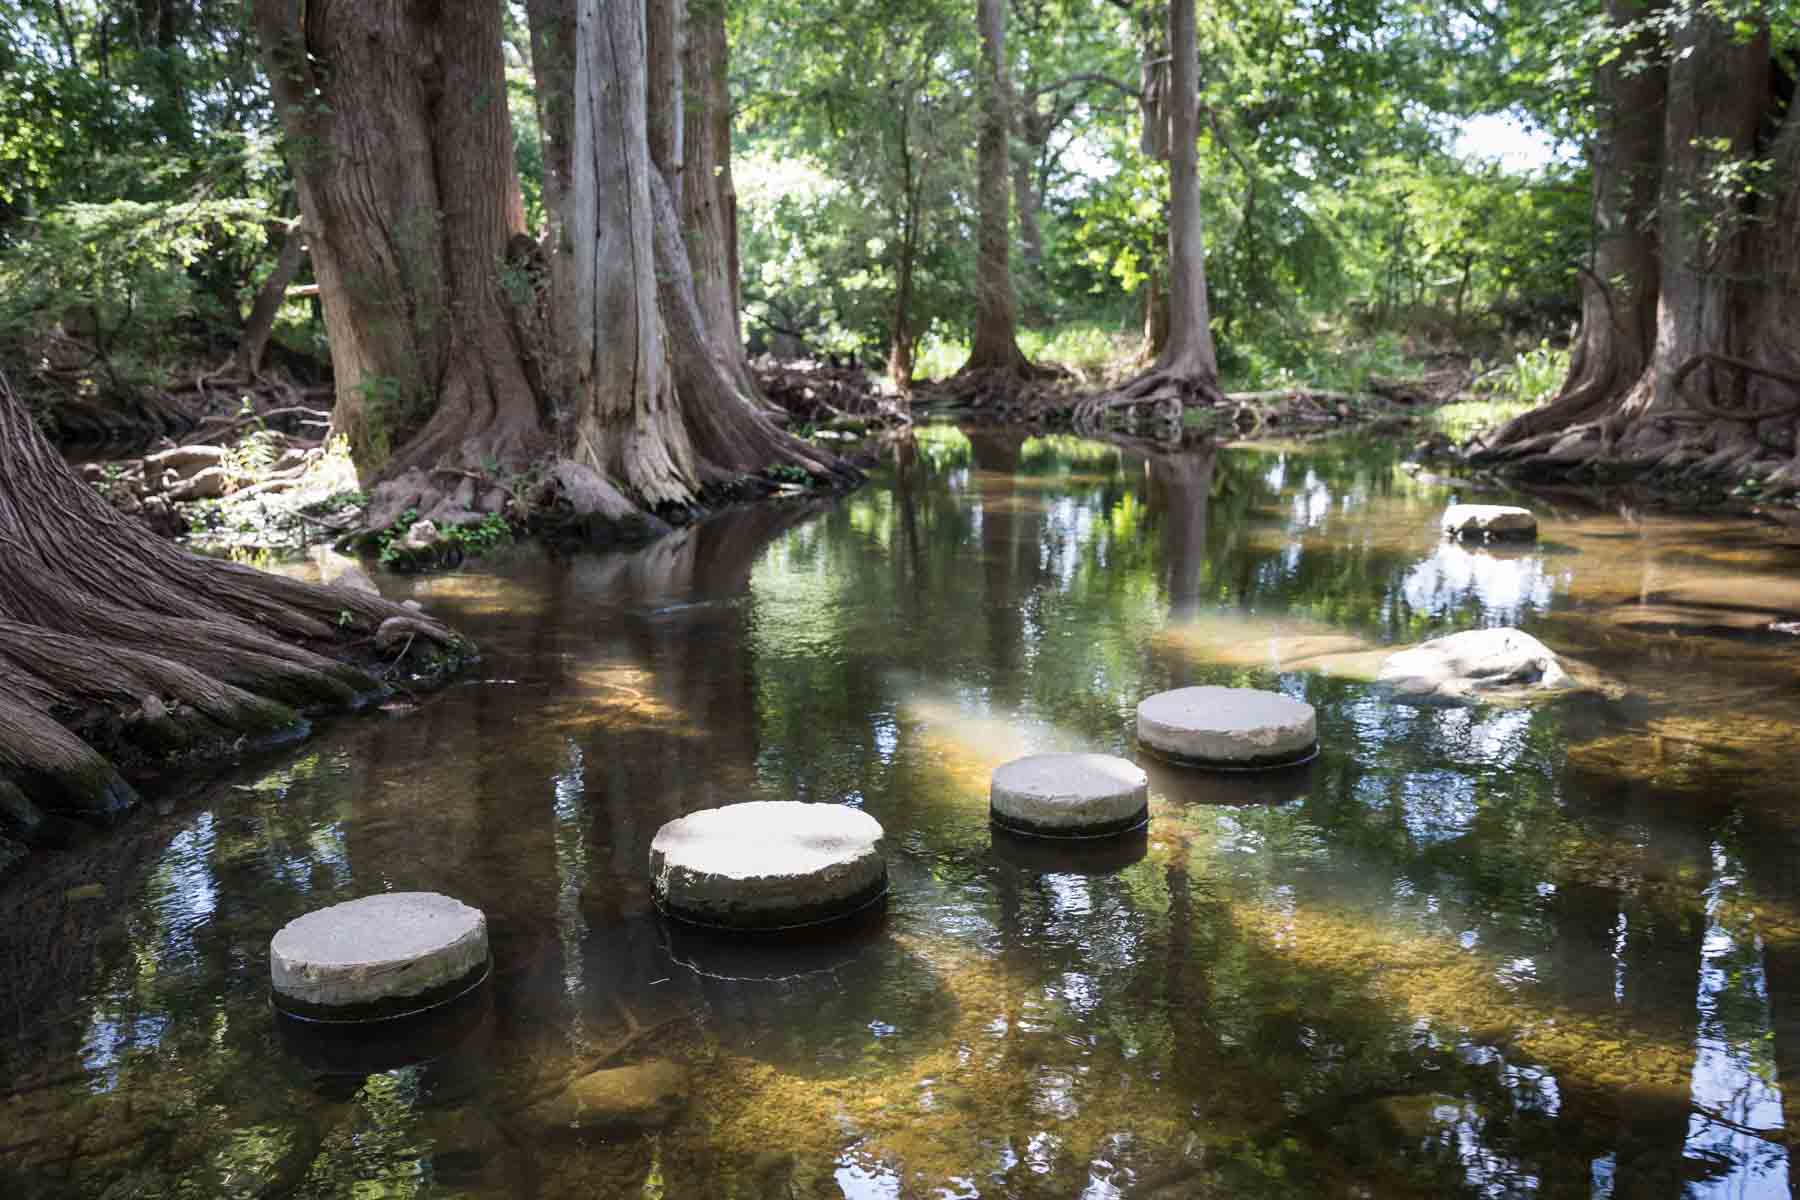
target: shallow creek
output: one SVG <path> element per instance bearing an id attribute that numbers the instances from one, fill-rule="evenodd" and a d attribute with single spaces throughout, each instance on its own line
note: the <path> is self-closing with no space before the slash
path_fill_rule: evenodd
<path id="1" fill-rule="evenodd" d="M 526 549 L 443 577 L 382 580 L 473 635 L 485 652 L 475 671 L 437 696 L 331 725 L 306 742 L 165 790 L 156 806 L 9 896 L 0 952 L 0 1193 L 6 1196 L 659 1197 L 1786 1196 L 1800 1117 L 1800 642 L 1800 544 L 1753 522 L 1633 515 L 1540 498 L 1541 542 L 1492 552 L 1440 544 L 1434 520 L 1449 499 L 1486 497 L 1400 472 L 1388 447 L 1241 448 L 1152 460 L 1091 443 L 932 427 L 848 499 L 731 512 L 634 554 L 554 559 Z M 488 912 L 497 964 L 486 1004 L 448 1052 L 389 1070 L 326 1070 L 279 1039 L 267 1005 L 267 939 L 300 912 L 373 891 L 443 890 Z M 770 954 L 679 937 L 653 913 L 645 864 L 656 827 L 689 810 L 752 798 L 851 802 L 886 825 L 893 886 L 884 920 L 847 941 Z M 985 807 L 988 771 L 1021 752 L 1089 748 L 1134 756 L 1132 711 L 1144 694 L 1196 682 L 1276 688 L 1317 705 L 1323 754 L 1299 773 L 1237 779 L 1153 769 L 1149 837 L 1088 858 L 992 841 Z M 1385 648 L 1468 627 L 1520 625 L 1578 664 L 1600 690 L 1533 709 L 1411 709 L 1387 703 L 1366 681 Z M 657 1060 L 686 1067 L 685 1107 L 658 1129 L 584 1133 L 524 1105 L 586 1068 Z"/>

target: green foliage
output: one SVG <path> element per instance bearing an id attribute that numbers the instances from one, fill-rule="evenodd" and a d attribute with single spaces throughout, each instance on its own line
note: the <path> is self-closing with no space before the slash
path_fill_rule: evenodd
<path id="1" fill-rule="evenodd" d="M 511 544 L 515 539 L 515 531 L 505 517 L 499 514 L 490 514 L 478 522 L 438 529 L 439 543 L 454 546 L 467 555 L 481 555 Z M 373 544 L 379 565 L 396 570 L 411 564 L 411 556 L 401 544 L 414 525 L 421 519 L 417 509 L 407 509 L 391 526 L 374 534 Z"/>
<path id="2" fill-rule="evenodd" d="M 1482 371 L 1479 359 L 1475 364 L 1477 379 L 1469 395 L 1431 411 L 1427 418 L 1432 428 L 1461 443 L 1476 435 L 1494 430 L 1513 418 L 1537 408 L 1553 398 L 1568 374 L 1570 352 L 1566 349 L 1556 349 L 1545 340 L 1533 348 L 1515 354 L 1510 364 L 1492 371 Z"/>
<path id="3" fill-rule="evenodd" d="M 0 344 L 39 348 L 52 363 L 95 368 L 103 385 L 119 388 L 161 381 L 195 336 L 234 339 L 240 316 L 207 283 L 204 267 L 223 258 L 252 262 L 264 249 L 269 209 L 258 199 L 161 202 L 67 203 L 19 226 L 26 235 L 0 249 Z"/>
<path id="4" fill-rule="evenodd" d="M 910 265 L 913 294 L 908 316 L 914 336 L 941 319 L 961 320 L 967 312 L 973 274 L 967 243 L 975 105 L 972 24 L 962 6 L 938 0 L 872 5 L 856 0 L 835 0 L 813 6 L 744 5 L 730 10 L 734 74 L 744 79 L 736 128 L 744 139 L 734 171 L 739 187 L 745 309 L 754 348 L 778 333 L 790 334 L 814 349 L 861 354 L 886 345 L 891 333 L 900 274 Z"/>
<path id="5" fill-rule="evenodd" d="M 503 515 L 490 513 L 481 522 L 457 526 L 442 531 L 444 538 L 461 546 L 471 555 L 479 555 L 511 544 L 515 536 L 513 528 Z"/>
<path id="6" fill-rule="evenodd" d="M 763 473 L 766 478 L 779 483 L 809 485 L 814 482 L 813 478 L 804 468 L 791 464 L 778 464 L 765 469 Z"/>
<path id="7" fill-rule="evenodd" d="M 1499 397 L 1529 407 L 1541 406 L 1552 398 L 1568 374 L 1570 362 L 1570 350 L 1554 348 L 1546 339 L 1530 350 L 1516 354 L 1511 365 L 1493 377 L 1486 386 Z"/>
<path id="8" fill-rule="evenodd" d="M 383 566 L 392 566 L 399 562 L 403 554 L 400 544 L 412 527 L 421 517 L 417 509 L 406 509 L 393 524 L 375 534 L 374 543 L 378 562 Z"/>

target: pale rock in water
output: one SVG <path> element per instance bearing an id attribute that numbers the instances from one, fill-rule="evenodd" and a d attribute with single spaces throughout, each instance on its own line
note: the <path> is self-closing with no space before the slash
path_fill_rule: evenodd
<path id="1" fill-rule="evenodd" d="M 1536 518 L 1529 510 L 1514 506 L 1496 505 L 1458 504 L 1446 509 L 1442 519 L 1442 529 L 1445 537 L 1494 540 L 1535 538 L 1539 529 Z"/>
<path id="2" fill-rule="evenodd" d="M 432 548 L 440 539 L 440 533 L 435 523 L 429 520 L 420 520 L 412 525 L 400 542 L 401 548 L 409 550 L 422 550 Z"/>
<path id="3" fill-rule="evenodd" d="M 1467 631 L 1432 640 L 1392 654 L 1382 665 L 1376 682 L 1390 690 L 1397 701 L 1420 704 L 1465 704 L 1486 701 L 1525 700 L 1572 690 L 1578 686 L 1546 645 L 1520 630 L 1504 627 Z"/>

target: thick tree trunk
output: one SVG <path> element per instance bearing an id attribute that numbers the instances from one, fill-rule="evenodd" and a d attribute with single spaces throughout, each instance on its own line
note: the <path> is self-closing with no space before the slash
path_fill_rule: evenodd
<path id="1" fill-rule="evenodd" d="M 1169 342 L 1157 361 L 1158 370 L 1182 380 L 1194 394 L 1209 401 L 1218 397 L 1216 354 L 1210 327 L 1197 166 L 1198 113 L 1197 48 L 1194 0 L 1170 0 L 1169 37 L 1171 51 L 1170 194 Z"/>
<path id="2" fill-rule="evenodd" d="M 1180 437 L 1184 408 L 1223 402 L 1207 297 L 1204 242 L 1197 173 L 1197 146 L 1199 115 L 1197 42 L 1194 0 L 1170 0 L 1167 26 L 1170 51 L 1166 91 L 1157 64 L 1146 61 L 1141 102 L 1144 119 L 1142 143 L 1147 152 L 1167 147 L 1170 183 L 1169 229 L 1170 249 L 1166 285 L 1167 337 L 1150 368 L 1115 392 L 1090 396 L 1076 405 L 1072 419 L 1078 430 L 1102 430 L 1111 411 L 1143 411 L 1161 423 L 1165 440 Z M 1150 292 L 1146 314 L 1147 334 L 1154 335 L 1155 293 Z"/>
<path id="3" fill-rule="evenodd" d="M 1038 113 L 1027 110 L 1019 113 L 1021 136 L 1026 153 L 1019 156 L 1012 169 L 1014 201 L 1019 223 L 1020 276 L 1024 295 L 1021 306 L 1023 320 L 1030 325 L 1040 324 L 1048 319 L 1041 302 L 1043 282 L 1043 237 L 1040 218 L 1041 192 L 1037 177 L 1037 165 L 1043 157 L 1048 134 L 1044 127 L 1045 123 Z"/>
<path id="4" fill-rule="evenodd" d="M 705 485 L 723 483 L 772 464 L 796 465 L 821 478 L 837 470 L 836 464 L 775 427 L 769 420 L 730 329 L 711 328 L 698 298 L 689 242 L 707 241 L 718 225 L 685 238 L 680 215 L 682 195 L 712 191 L 711 180 L 695 180 L 684 161 L 688 113 L 710 127 L 709 103 L 724 91 L 685 79 L 682 7 L 674 0 L 617 4 L 578 0 L 575 17 L 573 160 L 561 219 L 570 258 L 566 295 L 557 299 L 570 343 L 576 346 L 575 457 L 618 481 L 651 506 L 691 504 Z M 725 258 L 714 242 L 709 256 Z"/>
<path id="5" fill-rule="evenodd" d="M 390 0 L 256 0 L 253 10 L 309 233 L 338 385 L 333 431 L 347 436 L 360 471 L 371 476 L 449 460 L 472 466 L 490 461 L 520 466 L 542 448 L 537 407 L 500 278 L 508 239 L 523 228 L 522 206 L 513 172 L 503 72 L 499 5 L 485 2 L 423 8 Z"/>
<path id="6" fill-rule="evenodd" d="M 1011 240 L 1009 202 L 1010 91 L 1005 46 L 1005 10 L 1003 0 L 977 0 L 977 17 L 983 51 L 982 90 L 983 113 L 978 145 L 978 196 L 979 224 L 975 321 L 970 355 L 961 372 L 998 372 L 1028 379 L 1034 371 L 1017 344 L 1017 307 L 1010 267 Z"/>
<path id="7" fill-rule="evenodd" d="M 269 737 L 302 728 L 302 713 L 321 708 L 349 708 L 382 688 L 374 678 L 334 656 L 379 642 L 383 623 L 449 646 L 459 644 L 450 632 L 404 608 L 358 591 L 319 587 L 185 552 L 114 509 L 64 465 L 0 375 L 0 789 L 15 788 L 41 807 L 106 816 L 130 805 L 136 797 L 107 752 L 152 756 L 227 749 L 243 737 Z"/>
<path id="8" fill-rule="evenodd" d="M 1800 210 L 1800 110 L 1778 96 L 1766 25 L 1748 37 L 1699 10 L 1674 30 L 1669 46 L 1641 42 L 1599 77 L 1606 119 L 1595 157 L 1596 248 L 1594 269 L 1584 275 L 1583 322 L 1568 377 L 1554 402 L 1507 425 L 1474 460 L 1533 475 L 1560 475 L 1592 469 L 1681 471 L 1690 477 L 1722 479 L 1765 473 L 1772 492 L 1800 490 L 1796 437 L 1800 414 Z M 1654 15 L 1656 10 L 1617 0 L 1609 10 L 1616 25 Z M 1640 57 L 1670 64 L 1640 71 L 1631 64 Z M 1742 174 L 1750 162 L 1766 163 L 1767 175 Z M 1735 175 L 1758 181 L 1750 188 L 1727 185 Z"/>
<path id="9" fill-rule="evenodd" d="M 1169 311 L 1166 291 L 1157 272 L 1153 271 L 1146 278 L 1144 283 L 1143 330 L 1143 359 L 1153 360 L 1162 354 L 1168 343 L 1169 329 Z"/>
<path id="10" fill-rule="evenodd" d="M 648 56 L 646 10 L 642 1 L 575 0 L 573 157 L 563 225 L 571 257 L 571 295 L 558 298 L 574 348 L 575 458 L 620 481 L 651 506 L 689 504 L 697 493 L 699 477 L 669 372 L 657 296 L 648 122 Z"/>
<path id="11" fill-rule="evenodd" d="M 684 61 L 684 78 L 692 101 L 686 110 L 684 187 L 679 195 L 681 222 L 694 275 L 696 295 L 706 328 L 743 357 L 739 253 L 737 227 L 737 199 L 731 171 L 731 105 L 728 87 L 729 53 L 722 1 L 690 9 Z"/>
<path id="12" fill-rule="evenodd" d="M 775 462 L 791 463 L 823 477 L 832 471 L 825 458 L 771 424 L 735 332 L 734 314 L 720 311 L 724 261 L 723 232 L 716 221 L 690 226 L 682 218 L 689 197 L 717 195 L 711 174 L 698 172 L 688 160 L 688 129 L 696 127 L 709 146 L 708 161 L 716 157 L 720 139 L 709 104 L 727 106 L 722 118 L 724 153 L 729 153 L 729 111 L 724 78 L 690 79 L 685 0 L 664 0 L 649 5 L 648 43 L 651 172 L 652 218 L 658 298 L 672 376 L 702 484 L 723 484 Z M 710 323 L 694 265 L 697 256 L 721 273 L 711 280 L 714 304 Z M 724 68 L 723 8 L 715 6 L 709 13 L 716 23 L 716 40 L 709 45 L 720 71 Z"/>
<path id="13" fill-rule="evenodd" d="M 1668 69 L 1657 56 L 1654 36 L 1643 32 L 1597 72 L 1603 133 L 1591 149 L 1594 193 L 1592 261 L 1581 274 L 1582 316 L 1568 377 L 1554 403 L 1522 415 L 1498 434 L 1497 442 L 1514 441 L 1595 417 L 1638 381 L 1647 366 L 1655 339 L 1655 316 L 1659 292 L 1658 255 L 1654 225 L 1660 192 Z M 1608 17 L 1616 28 L 1653 16 L 1662 4 L 1642 5 L 1633 0 L 1609 0 Z M 1625 71 L 1627 63 L 1639 63 L 1643 69 Z"/>
<path id="14" fill-rule="evenodd" d="M 887 367 L 890 382 L 900 396 L 910 397 L 913 385 L 914 355 L 917 332 L 912 326 L 911 311 L 913 300 L 915 262 L 922 221 L 921 186 L 911 149 L 911 97 L 902 98 L 897 133 L 897 147 L 901 172 L 901 194 L 900 233 L 895 250 L 895 291 L 892 310 Z"/>

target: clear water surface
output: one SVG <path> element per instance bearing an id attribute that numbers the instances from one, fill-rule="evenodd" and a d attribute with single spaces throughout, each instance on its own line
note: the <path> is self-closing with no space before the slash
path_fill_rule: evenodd
<path id="1" fill-rule="evenodd" d="M 472 674 L 439 694 L 331 725 L 306 743 L 170 787 L 152 809 L 8 893 L 0 939 L 0 1193 L 8 1197 L 603 1197 L 1786 1196 L 1800 1119 L 1800 679 L 1800 548 L 1777 528 L 1534 501 L 1545 527 L 1535 547 L 1488 551 L 1439 543 L 1434 517 L 1467 487 L 1405 475 L 1388 447 L 1248 448 L 1150 459 L 1091 443 L 932 427 L 848 499 L 735 511 L 633 554 L 555 559 L 531 550 L 435 579 L 383 581 L 469 631 L 485 652 Z M 497 963 L 485 1003 L 425 1061 L 327 1061 L 278 1034 L 267 1005 L 267 939 L 294 915 L 359 894 L 442 890 L 487 910 Z M 884 921 L 849 940 L 779 954 L 682 938 L 657 919 L 647 890 L 647 845 L 660 823 L 691 810 L 755 797 L 853 803 L 885 823 L 894 885 Z M 992 841 L 985 808 L 988 771 L 1021 752 L 1082 747 L 1134 756 L 1132 711 L 1149 692 L 1205 681 L 1279 689 L 1319 707 L 1323 754 L 1308 770 L 1254 781 L 1154 770 L 1150 836 L 1088 859 Z M 1385 648 L 1460 628 L 1521 625 L 1576 662 L 1598 691 L 1534 709 L 1413 709 L 1389 704 L 1366 681 Z M 576 1129 L 545 1101 L 579 1073 L 660 1060 L 688 1071 L 680 1115 L 648 1128 Z"/>

